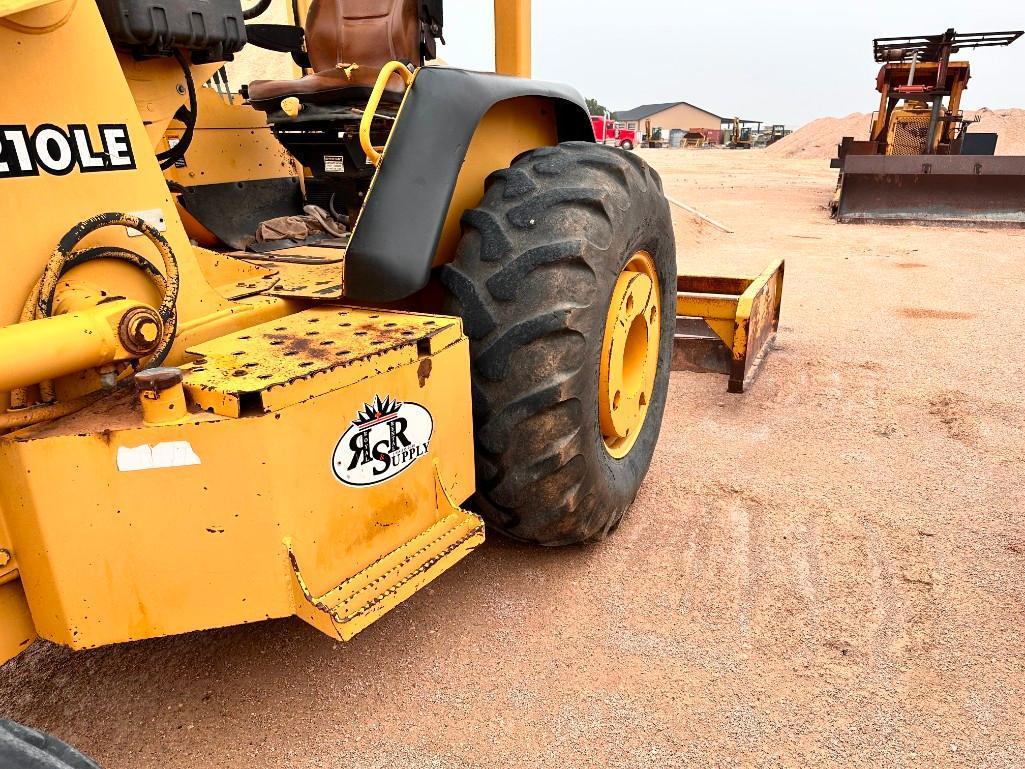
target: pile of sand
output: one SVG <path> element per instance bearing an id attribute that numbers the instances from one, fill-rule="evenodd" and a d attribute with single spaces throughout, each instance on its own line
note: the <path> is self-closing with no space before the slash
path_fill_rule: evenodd
<path id="1" fill-rule="evenodd" d="M 992 110 L 984 108 L 978 111 L 968 113 L 969 117 L 979 116 L 980 122 L 968 128 L 970 133 L 997 133 L 999 137 L 996 151 L 998 155 L 1025 155 L 1025 109 L 1004 109 Z"/>
<path id="2" fill-rule="evenodd" d="M 783 158 L 822 158 L 827 159 L 835 157 L 837 146 L 844 136 L 852 136 L 860 141 L 868 139 L 871 122 L 871 115 L 867 113 L 853 113 L 843 118 L 827 117 L 821 118 L 805 125 L 766 149 L 766 153 Z"/>
<path id="3" fill-rule="evenodd" d="M 865 113 L 853 113 L 843 118 L 824 117 L 809 123 L 765 150 L 770 155 L 786 158 L 815 158 L 828 159 L 834 157 L 838 145 L 843 136 L 853 136 L 856 140 L 868 139 L 872 115 Z M 972 133 L 996 133 L 1000 136 L 996 152 L 1001 155 L 1025 155 L 1025 109 L 1005 109 L 993 110 L 984 108 L 978 111 L 965 113 L 968 118 L 979 117 L 981 121 L 969 128 Z"/>

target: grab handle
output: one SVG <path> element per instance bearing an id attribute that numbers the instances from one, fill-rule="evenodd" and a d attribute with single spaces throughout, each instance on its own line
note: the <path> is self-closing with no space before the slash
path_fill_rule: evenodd
<path id="1" fill-rule="evenodd" d="M 406 65 L 398 61 L 391 61 L 383 67 L 376 82 L 361 121 L 359 135 L 361 146 L 367 157 L 376 168 L 379 164 L 385 147 L 375 147 L 372 142 L 370 133 L 373 121 L 385 89 L 392 75 L 396 73 L 401 75 L 407 89 L 413 83 L 414 73 L 410 72 Z"/>

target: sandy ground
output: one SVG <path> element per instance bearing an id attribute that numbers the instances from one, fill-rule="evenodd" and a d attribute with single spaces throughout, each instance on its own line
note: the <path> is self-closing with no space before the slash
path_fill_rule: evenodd
<path id="1" fill-rule="evenodd" d="M 1025 669 L 1021 641 L 1025 602 L 1025 459 L 1021 314 L 1025 269 L 1025 232 L 832 225 L 824 209 L 834 178 L 821 161 L 775 160 L 759 152 L 663 151 L 646 155 L 662 171 L 669 192 L 737 229 L 724 235 L 680 216 L 681 266 L 694 272 L 759 271 L 771 258 L 787 257 L 787 284 L 779 346 L 751 392 L 728 397 L 725 377 L 677 374 L 652 472 L 623 527 L 603 546 L 547 553 L 493 538 L 482 550 L 348 645 L 334 643 L 296 620 L 129 645 L 76 655 L 42 644 L 0 671 L 0 711 L 56 733 L 95 755 L 107 769 L 535 767 L 1025 767 Z"/>

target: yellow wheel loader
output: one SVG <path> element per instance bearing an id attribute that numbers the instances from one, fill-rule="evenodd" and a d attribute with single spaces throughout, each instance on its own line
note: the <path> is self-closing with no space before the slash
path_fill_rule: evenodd
<path id="1" fill-rule="evenodd" d="M 873 117 L 868 141 L 844 136 L 830 167 L 839 169 L 838 183 L 829 209 L 839 223 L 862 223 L 1025 227 L 1025 157 L 997 155 L 998 134 L 970 131 L 974 121 L 965 117 L 960 105 L 971 78 L 970 62 L 951 58 L 967 49 L 1001 47 L 1012 44 L 1025 34 L 1022 30 L 959 34 L 953 27 L 938 35 L 878 38 L 873 41 L 874 58 L 881 66 L 875 84 L 880 95 L 879 106 Z"/>
<path id="2" fill-rule="evenodd" d="M 666 401 L 675 323 L 676 257 L 669 211 L 658 175 L 634 155 L 595 144 L 583 98 L 572 88 L 529 80 L 529 1 L 495 0 L 497 74 L 430 65 L 445 23 L 440 1 L 316 0 L 288 4 L 289 25 L 259 24 L 268 2 L 244 9 L 237 0 L 0 0 L 0 42 L 5 78 L 0 114 L 0 220 L 5 234 L 0 314 L 0 662 L 13 657 L 39 637 L 78 649 L 294 615 L 346 641 L 466 556 L 484 540 L 485 526 L 522 541 L 552 546 L 598 541 L 614 529 L 634 499 L 651 461 Z M 231 85 L 223 65 L 248 44 L 294 62 L 296 77 Z"/>

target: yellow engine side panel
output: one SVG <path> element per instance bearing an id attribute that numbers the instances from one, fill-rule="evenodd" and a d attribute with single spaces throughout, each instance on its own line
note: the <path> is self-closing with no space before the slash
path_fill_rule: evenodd
<path id="1" fill-rule="evenodd" d="M 212 88 L 198 88 L 197 93 L 199 121 L 184 166 L 168 168 L 167 178 L 186 186 L 229 183 L 254 180 L 284 178 L 299 178 L 302 169 L 278 141 L 267 124 L 265 115 L 242 103 L 241 96 L 234 95 L 235 103 L 230 104 Z M 168 137 L 179 137 L 182 129 L 172 128 L 168 133 Z M 165 142 L 160 145 L 161 150 L 168 148 Z"/>

